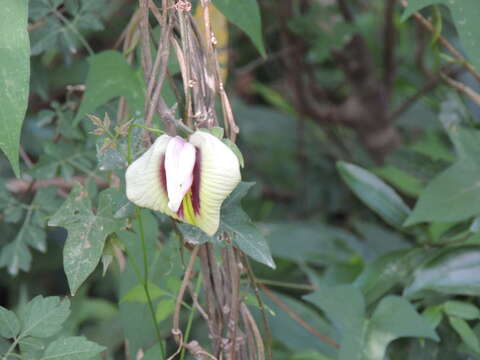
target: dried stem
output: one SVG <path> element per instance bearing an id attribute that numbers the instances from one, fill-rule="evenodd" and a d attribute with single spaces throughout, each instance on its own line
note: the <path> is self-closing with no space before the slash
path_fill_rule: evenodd
<path id="1" fill-rule="evenodd" d="M 441 76 L 444 81 L 450 86 L 460 92 L 465 94 L 473 101 L 478 105 L 480 105 L 480 94 L 475 91 L 471 88 L 463 83 L 458 81 L 451 78 L 446 74 L 441 72 Z"/>
<path id="2" fill-rule="evenodd" d="M 230 299 L 230 312 L 228 320 L 228 325 L 230 333 L 230 338 L 232 342 L 230 353 L 231 360 L 235 360 L 237 351 L 236 347 L 237 335 L 237 327 L 240 303 L 239 291 L 240 283 L 240 277 L 238 269 L 238 264 L 237 260 L 236 251 L 234 247 L 230 247 L 232 248 L 227 249 L 226 254 L 227 262 L 230 273 L 230 284 L 231 288 Z"/>
<path id="3" fill-rule="evenodd" d="M 150 78 L 152 67 L 152 60 L 150 44 L 150 36 L 149 13 L 149 4 L 150 0 L 139 0 L 139 5 L 141 17 L 140 22 L 141 37 L 142 47 L 142 65 L 144 72 L 145 83 L 148 83 L 148 79 Z"/>
<path id="4" fill-rule="evenodd" d="M 252 331 L 253 332 L 256 345 L 258 353 L 257 354 L 257 359 L 264 359 L 265 357 L 265 352 L 263 344 L 263 340 L 259 330 L 253 317 L 245 304 L 242 303 L 241 308 L 242 315 L 243 315 L 249 327 Z"/>
<path id="5" fill-rule="evenodd" d="M 34 164 L 27 153 L 24 149 L 23 146 L 20 146 L 19 150 L 20 154 L 20 156 L 24 162 L 26 166 L 30 169 L 34 166 Z"/>
<path id="6" fill-rule="evenodd" d="M 226 94 L 222 80 L 221 75 L 216 48 L 215 46 L 217 42 L 216 37 L 211 28 L 209 8 L 210 0 L 202 0 L 203 15 L 206 45 L 207 49 L 207 65 L 216 82 L 215 90 L 219 93 L 221 101 L 225 129 L 228 136 L 231 141 L 234 143 L 239 132 L 239 129 L 235 122 L 234 116 L 228 96 Z"/>
<path id="7" fill-rule="evenodd" d="M 170 135 L 175 134 L 177 126 L 188 132 L 203 127 L 211 128 L 217 124 L 215 105 L 216 95 L 220 97 L 227 136 L 234 142 L 238 131 L 231 106 L 220 77 L 220 68 L 215 47 L 216 39 L 211 29 L 209 8 L 210 0 L 201 0 L 204 22 L 205 42 L 202 42 L 202 37 L 191 16 L 189 2 L 180 0 L 170 7 L 170 0 L 163 0 L 161 10 L 150 0 L 140 0 L 140 20 L 139 31 L 141 35 L 142 57 L 146 83 L 145 126 L 150 127 L 156 112 L 162 118 Z M 179 348 L 174 356 L 184 349 L 190 352 L 195 358 L 204 359 L 248 360 L 248 350 L 260 360 L 264 360 L 264 351 L 262 339 L 253 318 L 241 300 L 240 291 L 241 270 L 238 251 L 234 246 L 222 249 L 222 261 L 217 261 L 212 244 L 204 244 L 193 247 L 183 242 L 191 254 L 177 298 L 173 319 L 172 333 Z M 203 294 L 204 306 L 200 305 L 196 294 L 192 294 L 194 309 L 198 309 L 207 324 L 213 350 L 211 355 L 196 341 L 187 342 L 180 328 L 181 305 L 186 291 L 189 287 L 196 258 L 200 261 L 201 275 L 203 279 Z M 161 94 L 162 85 L 168 74 L 167 65 L 171 45 L 174 49 L 180 68 L 185 99 L 183 108 L 185 125 L 176 119 L 173 110 L 168 107 Z M 150 11 L 162 29 L 156 55 L 152 65 L 150 47 L 148 15 Z M 231 238 L 224 233 L 221 240 L 231 244 Z M 133 38 L 125 33 L 125 41 L 133 42 Z M 241 328 L 240 316 L 244 321 Z"/>
<path id="8" fill-rule="evenodd" d="M 187 267 L 185 271 L 184 277 L 176 300 L 176 304 L 175 311 L 173 317 L 173 326 L 172 331 L 180 330 L 180 316 L 181 306 L 183 301 L 184 295 L 188 285 L 190 278 L 192 274 L 193 267 L 199 250 L 199 246 L 195 246 L 192 251 L 190 259 Z M 175 339 L 179 345 L 181 343 L 181 338 L 176 336 Z"/>
<path id="9" fill-rule="evenodd" d="M 258 305 L 261 311 L 263 324 L 264 324 L 265 330 L 267 337 L 267 349 L 268 359 L 271 360 L 273 359 L 272 350 L 272 337 L 270 329 L 267 318 L 265 307 L 261 298 L 259 288 L 258 286 L 259 282 L 256 277 L 250 264 L 248 257 L 244 254 L 244 262 L 247 268 L 247 273 L 250 279 L 250 282 L 253 287 L 254 293 L 256 297 Z"/>

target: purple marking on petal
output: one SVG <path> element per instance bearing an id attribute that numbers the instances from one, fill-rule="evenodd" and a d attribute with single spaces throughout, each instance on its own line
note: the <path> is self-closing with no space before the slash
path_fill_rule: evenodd
<path id="1" fill-rule="evenodd" d="M 161 187 L 165 194 L 167 194 L 167 182 L 165 166 L 165 155 L 162 155 L 160 159 L 160 182 Z"/>
<path id="2" fill-rule="evenodd" d="M 184 211 L 183 206 L 184 208 L 183 200 L 182 203 L 176 213 L 177 215 L 180 219 L 184 219 Z"/>
<path id="3" fill-rule="evenodd" d="M 193 171 L 193 181 L 191 187 L 192 196 L 191 197 L 192 205 L 195 215 L 200 215 L 200 193 L 201 171 L 201 153 L 199 148 L 195 148 L 196 152 L 196 156 Z"/>

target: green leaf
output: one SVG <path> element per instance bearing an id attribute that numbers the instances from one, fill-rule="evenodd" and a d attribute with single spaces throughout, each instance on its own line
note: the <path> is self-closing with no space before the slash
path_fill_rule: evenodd
<path id="1" fill-rule="evenodd" d="M 435 291 L 444 294 L 454 294 L 480 296 L 480 284 L 478 280 L 480 277 L 480 247 L 476 246 L 463 246 L 444 250 L 417 269 L 414 274 L 414 280 L 404 291 L 404 295 L 413 298 L 420 296 L 425 291 Z"/>
<path id="2" fill-rule="evenodd" d="M 147 303 L 148 301 L 143 284 L 139 284 L 127 291 L 127 293 L 121 298 L 120 302 L 132 302 Z M 160 297 L 169 294 L 167 292 L 156 285 L 152 283 L 148 283 L 148 288 L 152 301 Z"/>
<path id="3" fill-rule="evenodd" d="M 270 267 L 275 269 L 275 264 L 271 255 L 267 241 L 245 212 L 241 208 L 241 200 L 248 192 L 254 183 L 241 182 L 226 200 L 222 208 L 222 217 L 219 231 L 216 234 L 220 234 L 225 231 L 232 235 L 234 243 L 246 254 L 253 258 L 253 259 Z"/>
<path id="4" fill-rule="evenodd" d="M 46 222 L 46 217 L 55 210 L 58 203 L 56 196 L 56 188 L 44 188 L 37 191 L 33 200 L 27 210 L 23 223 L 14 240 L 3 248 L 0 257 L 0 268 L 6 266 L 11 275 L 16 276 L 20 270 L 28 271 L 30 268 L 32 256 L 28 246 L 32 247 L 39 251 L 46 252 L 46 233 L 44 229 Z M 15 209 L 23 209 L 26 205 L 18 202 Z M 11 214 L 15 212 L 10 210 Z"/>
<path id="5" fill-rule="evenodd" d="M 233 241 L 243 252 L 251 257 L 255 260 L 268 266 L 275 270 L 275 264 L 270 252 L 269 246 L 264 237 L 245 212 L 239 207 L 239 206 L 237 207 L 225 212 L 222 224 L 222 229 L 228 233 L 233 235 Z"/>
<path id="6" fill-rule="evenodd" d="M 341 285 L 342 286 L 328 287 L 324 286 L 321 290 L 309 295 L 305 299 L 320 307 L 331 320 L 342 335 L 338 360 L 383 360 L 386 352 L 387 346 L 394 340 L 401 337 L 418 337 L 439 340 L 433 329 L 427 321 L 415 311 L 414 307 L 405 299 L 395 296 L 389 296 L 382 299 L 370 319 L 366 318 L 365 304 L 361 291 L 351 286 Z M 345 306 L 345 301 L 348 301 L 348 306 Z"/>
<path id="7" fill-rule="evenodd" d="M 444 4 L 450 9 L 451 13 L 463 46 L 464 46 L 469 58 L 476 67 L 480 69 L 480 48 L 478 45 L 478 38 L 480 38 L 480 28 L 478 25 L 478 20 L 480 17 L 480 8 L 477 0 L 410 0 L 402 18 L 404 20 L 411 16 L 414 12 L 418 11 L 427 6 L 434 4 Z"/>
<path id="8" fill-rule="evenodd" d="M 31 37 L 31 51 L 32 55 L 37 55 L 47 50 L 55 48 L 59 44 L 62 33 L 66 31 L 60 20 L 52 16 L 48 16 L 44 21 L 44 25 L 32 32 Z"/>
<path id="9" fill-rule="evenodd" d="M 267 242 L 256 226 L 255 226 L 246 213 L 242 210 L 240 202 L 250 189 L 256 183 L 250 182 L 241 182 L 225 201 L 222 207 L 220 228 L 216 234 L 220 234 L 225 231 L 229 233 L 233 238 L 234 243 L 246 254 L 253 258 L 253 259 L 274 269 L 275 265 Z"/>
<path id="10" fill-rule="evenodd" d="M 443 316 L 442 306 L 438 305 L 436 306 L 428 306 L 422 314 L 422 315 L 430 325 L 434 330 L 438 325 L 439 325 L 442 320 Z"/>
<path id="11" fill-rule="evenodd" d="M 160 250 L 158 246 L 159 227 L 158 220 L 150 211 L 143 209 L 142 214 L 147 253 L 149 280 L 163 289 L 167 289 L 167 279 L 172 277 L 181 279 L 184 269 L 178 255 L 178 243 L 174 241 L 166 241 Z M 154 323 L 148 304 L 137 302 L 120 302 L 119 306 L 120 312 L 120 318 L 125 338 L 129 342 L 128 353 L 128 358 L 134 359 L 140 349 L 146 349 L 156 342 Z M 139 241 L 139 230 L 138 221 L 132 220 L 130 231 L 122 230 L 118 232 L 119 238 L 129 254 L 125 270 L 120 278 L 118 292 L 120 300 L 129 291 L 138 285 L 138 277 L 144 278 L 144 268 L 136 269 L 134 263 L 143 264 L 143 251 L 141 241 Z"/>
<path id="12" fill-rule="evenodd" d="M 296 353 L 308 349 L 314 349 L 320 351 L 333 359 L 337 358 L 337 350 L 331 346 L 318 340 L 318 338 L 313 335 L 292 318 L 281 308 L 269 298 L 265 297 L 264 302 L 267 308 L 271 309 L 268 313 L 274 312 L 274 315 L 269 316 L 268 321 L 272 333 L 272 337 L 283 345 Z M 316 329 L 321 333 L 335 340 L 336 333 L 334 328 L 320 314 L 320 313 L 304 302 L 283 294 L 275 292 L 276 297 L 303 320 L 312 328 Z M 252 300 L 258 305 L 257 299 Z M 260 312 L 256 312 L 260 317 Z"/>
<path id="13" fill-rule="evenodd" d="M 408 207 L 394 190 L 375 175 L 362 168 L 355 165 L 343 162 L 337 162 L 337 168 L 342 178 L 359 199 L 363 201 L 370 209 L 379 215 L 382 219 L 393 227 L 400 228 L 410 213 L 410 209 Z"/>
<path id="14" fill-rule="evenodd" d="M 266 55 L 262 34 L 262 24 L 259 6 L 256 0 L 213 0 L 214 6 L 231 22 L 237 26 L 247 34 L 255 45 L 262 56 L 265 57 Z"/>
<path id="15" fill-rule="evenodd" d="M 47 346 L 48 340 L 31 337 L 27 337 L 20 339 L 19 344 L 21 352 L 23 358 L 27 360 L 36 359 L 40 359 L 44 353 Z"/>
<path id="16" fill-rule="evenodd" d="M 447 315 L 456 317 L 467 320 L 472 320 L 480 318 L 480 312 L 478 308 L 474 305 L 466 302 L 455 300 L 448 300 L 443 306 L 444 310 Z"/>
<path id="17" fill-rule="evenodd" d="M 45 153 L 40 158 L 31 171 L 32 175 L 36 178 L 47 179 L 60 175 L 66 180 L 70 180 L 74 174 L 75 168 L 81 168 L 91 170 L 93 167 L 88 155 L 94 154 L 71 144 L 72 143 L 60 142 L 58 143 L 47 143 L 44 148 Z"/>
<path id="18" fill-rule="evenodd" d="M 413 211 L 405 222 L 406 226 L 425 221 L 452 222 L 464 220 L 473 216 L 480 214 L 480 184 L 478 180 L 478 174 L 480 171 L 480 131 L 471 129 L 465 129 L 458 127 L 451 127 L 450 134 L 457 150 L 458 160 L 449 168 L 433 179 L 422 193 Z"/>
<path id="19" fill-rule="evenodd" d="M 224 129 L 221 127 L 216 126 L 209 129 L 211 134 L 218 138 L 218 139 L 222 140 L 224 135 Z M 200 129 L 203 130 L 205 129 Z"/>
<path id="20" fill-rule="evenodd" d="M 465 320 L 450 315 L 449 319 L 449 323 L 455 330 L 459 335 L 465 344 L 470 348 L 477 353 L 480 352 L 480 344 L 478 339 L 476 335 Z"/>
<path id="21" fill-rule="evenodd" d="M 21 241 L 19 241 L 17 236 L 15 240 L 3 247 L 0 256 L 0 268 L 6 266 L 10 274 L 14 276 L 18 275 L 19 270 L 28 271 L 30 267 L 32 256 L 25 243 Z"/>
<path id="22" fill-rule="evenodd" d="M 156 345 L 152 347 L 146 351 L 144 357 L 143 356 L 142 360 L 161 360 L 165 359 L 162 353 L 162 349 L 160 346 L 160 344 L 156 344 Z"/>
<path id="23" fill-rule="evenodd" d="M 120 169 L 124 169 L 128 164 L 124 156 L 118 149 L 110 147 L 106 149 L 102 149 L 102 144 L 99 140 L 96 147 L 98 164 L 98 169 L 102 171 L 108 171 Z"/>
<path id="24" fill-rule="evenodd" d="M 90 67 L 86 82 L 86 90 L 82 102 L 74 120 L 75 124 L 79 122 L 83 117 L 89 113 L 94 112 L 98 107 L 119 96 L 125 96 L 129 105 L 132 116 L 138 117 L 143 114 L 144 104 L 144 87 L 143 82 L 138 73 L 133 70 L 121 53 L 109 50 L 96 55 L 91 56 L 88 60 Z"/>
<path id="25" fill-rule="evenodd" d="M 105 350 L 106 348 L 88 340 L 83 337 L 69 337 L 58 339 L 52 342 L 47 348 L 44 355 L 40 360 L 88 360 L 94 358 L 98 354 Z"/>
<path id="26" fill-rule="evenodd" d="M 27 29 L 28 23 L 28 0 L 3 0 L 0 15 L 0 70 L 0 124 L 0 148 L 6 155 L 9 160 L 16 175 L 19 176 L 20 170 L 18 156 L 21 130 L 27 107 L 29 89 L 30 67 L 30 47 Z"/>
<path id="27" fill-rule="evenodd" d="M 175 308 L 175 299 L 173 298 L 169 298 L 161 300 L 160 300 L 157 306 L 155 317 L 157 322 L 160 322 L 164 320 L 173 313 L 173 311 Z"/>
<path id="28" fill-rule="evenodd" d="M 124 190 L 122 190 L 111 188 L 107 189 L 103 192 L 111 197 L 111 204 L 112 210 L 114 217 L 119 219 L 134 215 L 135 206 L 129 201 Z"/>
<path id="29" fill-rule="evenodd" d="M 72 61 L 72 55 L 78 52 L 78 47 L 82 45 L 85 46 L 86 39 L 82 39 L 84 30 L 90 30 L 97 31 L 103 29 L 103 25 L 100 19 L 99 10 L 96 6 L 105 6 L 105 0 L 98 0 L 95 7 L 88 6 L 89 1 L 69 0 L 64 1 L 58 0 L 36 0 L 31 2 L 29 12 L 30 17 L 38 25 L 30 31 L 32 47 L 32 54 L 36 55 L 49 50 L 62 53 L 68 63 Z M 58 8 L 63 3 L 64 8 L 60 12 Z"/>
<path id="30" fill-rule="evenodd" d="M 405 223 L 405 226 L 427 221 L 450 222 L 460 221 L 476 215 L 480 213 L 480 185 L 478 187 L 476 177 L 480 168 L 474 167 L 465 162 L 458 162 L 434 179 L 421 194 L 419 199 L 413 211 Z"/>
<path id="31" fill-rule="evenodd" d="M 79 287 L 95 269 L 101 258 L 105 241 L 107 236 L 120 228 L 120 222 L 113 218 L 112 209 L 112 195 L 107 192 L 100 193 L 98 206 L 95 214 L 92 210 L 92 204 L 87 190 L 81 185 L 76 185 L 60 209 L 53 215 L 48 224 L 51 226 L 61 226 L 67 229 L 68 235 L 64 249 L 64 268 L 72 295 L 76 292 Z"/>
<path id="32" fill-rule="evenodd" d="M 323 287 L 322 290 L 303 297 L 308 301 L 314 304 L 323 310 L 326 315 L 333 323 L 342 335 L 342 339 L 339 352 L 338 360 L 358 360 L 362 359 L 362 350 L 365 333 L 364 323 L 365 319 L 365 302 L 360 290 L 351 286 L 342 285 L 333 287 Z M 345 306 L 345 299 L 348 299 L 348 306 Z"/>
<path id="33" fill-rule="evenodd" d="M 42 0 L 38 1 L 34 1 L 29 4 L 29 17 L 33 20 L 38 20 L 48 15 L 51 10 L 51 6 L 58 7 L 62 2 L 62 0 Z"/>
<path id="34" fill-rule="evenodd" d="M 416 197 L 419 196 L 423 188 L 422 182 L 417 178 L 399 168 L 392 165 L 386 165 L 380 168 L 377 168 L 374 170 L 375 174 L 381 177 L 401 191 L 404 194 Z"/>
<path id="35" fill-rule="evenodd" d="M 318 352 L 314 351 L 306 350 L 308 351 L 301 351 L 303 352 L 293 354 L 293 357 L 289 358 L 292 360 L 334 360 L 330 357 L 328 357 Z"/>
<path id="36" fill-rule="evenodd" d="M 324 225 L 318 222 L 296 221 L 284 221 L 280 223 L 261 223 L 261 229 L 271 247 L 272 252 L 275 257 L 285 259 L 302 264 L 306 262 L 322 265 L 326 262 L 339 262 L 346 263 L 356 256 L 362 248 L 362 243 L 354 236 L 347 232 L 340 229 Z M 292 239 L 295 239 L 295 246 L 292 246 Z"/>
<path id="37" fill-rule="evenodd" d="M 382 300 L 375 310 L 368 325 L 368 333 L 366 339 L 365 353 L 364 360 L 383 360 L 387 347 L 393 340 L 404 337 L 413 337 L 426 338 L 438 341 L 439 339 L 434 330 L 426 320 L 416 312 L 414 308 L 408 301 L 403 298 L 395 296 L 389 296 L 382 299 Z"/>
<path id="38" fill-rule="evenodd" d="M 19 321 L 17 317 L 13 312 L 6 309 L 0 306 L 0 336 L 6 338 L 12 338 L 17 336 L 20 330 L 20 325 Z"/>
<path id="39" fill-rule="evenodd" d="M 10 342 L 0 337 L 0 354 L 5 354 L 7 352 L 11 345 Z M 13 358 L 9 358 L 6 360 L 13 360 Z"/>
<path id="40" fill-rule="evenodd" d="M 414 249 L 412 250 L 404 250 L 391 252 L 380 257 L 373 262 L 367 265 L 364 270 L 354 282 L 355 286 L 361 289 L 365 297 L 367 304 L 372 304 L 397 286 L 402 285 L 408 280 L 415 269 L 419 266 L 426 256 L 426 252 L 421 249 Z"/>
<path id="41" fill-rule="evenodd" d="M 19 317 L 22 325 L 20 335 L 22 337 L 30 336 L 42 338 L 46 338 L 51 336 L 58 332 L 70 313 L 70 301 L 67 299 L 61 301 L 59 297 L 49 297 L 37 296 L 22 308 L 19 313 Z"/>

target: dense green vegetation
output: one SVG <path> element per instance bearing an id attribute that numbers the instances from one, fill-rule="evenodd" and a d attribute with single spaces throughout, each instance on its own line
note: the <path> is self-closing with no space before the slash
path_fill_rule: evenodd
<path id="1" fill-rule="evenodd" d="M 375 360 L 480 360 L 480 23 L 479 0 L 151 0 L 0 0 L 0 325 L 0 360 L 176 359 Z M 165 164 L 178 156 L 181 170 L 186 158 L 165 150 L 133 177 L 140 202 L 125 171 L 157 149 L 155 139 L 177 135 L 178 145 L 194 149 L 188 192 L 183 192 L 179 210 L 171 211 L 171 183 L 181 171 Z M 221 207 L 218 227 L 211 225 L 214 203 Z M 210 145 L 199 145 L 189 136 L 198 130 Z M 238 184 L 231 172 L 241 167 L 242 180 Z M 154 185 L 148 181 L 149 174 L 159 181 Z M 215 229 L 213 237 L 201 230 Z"/>

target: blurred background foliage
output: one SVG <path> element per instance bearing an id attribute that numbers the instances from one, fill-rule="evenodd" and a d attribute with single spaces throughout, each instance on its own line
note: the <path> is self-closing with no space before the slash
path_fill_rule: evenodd
<path id="1" fill-rule="evenodd" d="M 477 79 L 441 45 L 447 40 L 476 65 L 479 48 L 469 39 L 480 32 L 480 26 L 470 19 L 480 12 L 476 1 L 411 1 L 411 12 L 419 10 L 432 26 L 431 32 L 413 18 L 404 19 L 401 0 L 259 0 L 261 29 L 247 0 L 237 9 L 229 0 L 218 0 L 216 17 L 221 63 L 240 132 L 238 143 L 245 160 L 243 180 L 256 182 L 242 203 L 267 240 L 278 268 L 274 270 L 252 261 L 271 330 L 262 327 L 265 342 L 272 345 L 274 360 L 480 359 L 480 235 L 480 141 L 478 101 L 444 80 L 453 78 L 473 91 L 480 89 Z M 113 131 L 120 116 L 119 95 L 127 99 L 129 118 L 137 121 L 143 117 L 143 88 L 138 49 L 119 49 L 119 41 L 138 5 L 132 0 L 30 0 L 28 17 L 31 52 L 31 73 L 28 109 L 21 136 L 21 178 L 16 179 L 5 157 L 0 157 L 0 306 L 22 313 L 34 296 L 70 296 L 62 260 L 66 230 L 47 225 L 77 180 L 85 184 L 94 212 L 101 207 L 100 190 L 122 184 L 126 159 L 118 149 L 127 145 L 120 128 L 117 142 L 113 143 L 107 133 L 97 132 L 86 114 L 112 118 L 104 127 Z M 128 231 L 120 230 L 107 237 L 100 265 L 70 300 L 71 314 L 63 324 L 60 336 L 82 335 L 106 348 L 90 343 L 90 352 L 79 359 L 99 357 L 107 359 L 140 359 L 157 359 L 160 355 L 146 302 L 135 290 L 137 282 L 132 267 L 124 264 L 123 250 L 140 259 L 140 245 Z M 164 217 L 144 211 L 153 284 L 158 288 L 155 305 L 162 335 L 168 338 L 175 297 L 184 268 L 176 234 Z M 169 84 L 163 94 L 169 106 L 182 105 L 174 86 L 179 84 L 178 65 L 173 58 L 169 67 Z M 261 312 L 246 278 L 243 291 L 261 325 Z M 192 336 L 198 339 L 206 338 L 205 324 L 199 316 L 193 319 Z M 108 205 L 118 219 L 129 215 L 128 204 Z M 32 349 L 20 342 L 22 359 L 41 359 Z M 11 345 L 0 338 L 0 355 Z"/>

